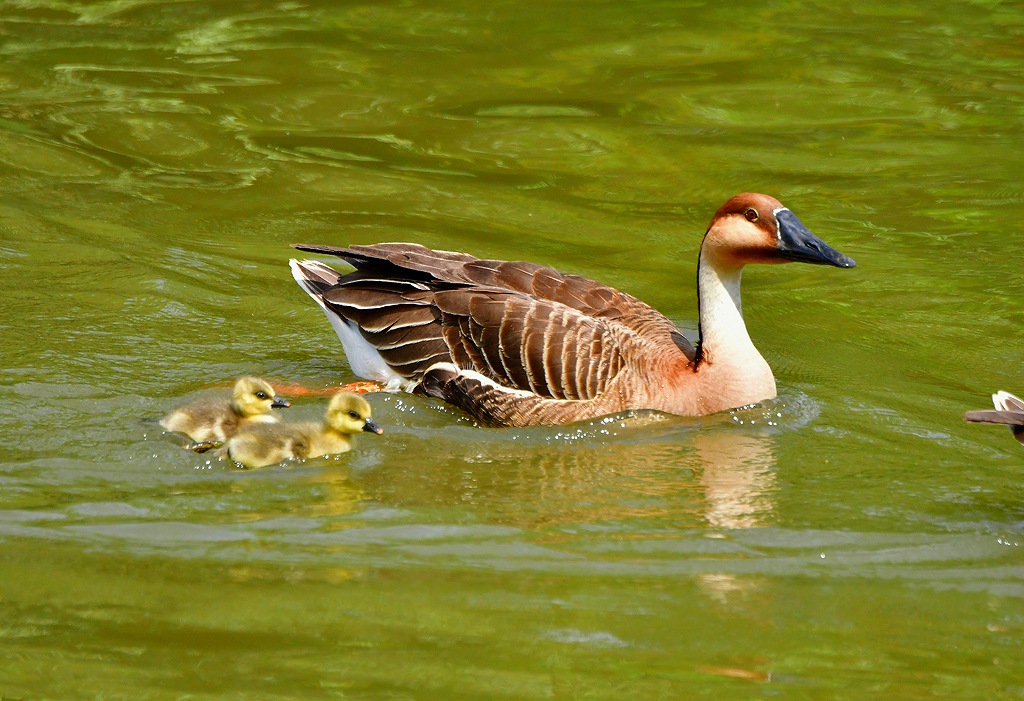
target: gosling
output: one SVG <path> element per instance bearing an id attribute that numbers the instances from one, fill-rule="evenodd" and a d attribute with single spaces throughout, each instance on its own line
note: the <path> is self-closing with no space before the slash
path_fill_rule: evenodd
<path id="1" fill-rule="evenodd" d="M 227 457 L 244 467 L 257 468 L 279 463 L 289 459 L 313 458 L 344 453 L 351 449 L 353 436 L 364 431 L 381 435 L 383 431 L 371 418 L 371 407 L 363 397 L 352 393 L 342 392 L 333 396 L 328 406 L 323 424 L 310 423 L 250 424 L 230 438 L 217 454 L 222 457 Z"/>
<path id="2" fill-rule="evenodd" d="M 240 429 L 251 425 L 275 423 L 278 419 L 270 413 L 273 408 L 290 407 L 290 401 L 277 395 L 269 383 L 259 378 L 243 377 L 234 384 L 232 399 L 204 398 L 172 410 L 159 423 L 166 430 L 187 435 L 193 442 L 185 446 L 197 452 L 204 452 L 223 443 Z"/>

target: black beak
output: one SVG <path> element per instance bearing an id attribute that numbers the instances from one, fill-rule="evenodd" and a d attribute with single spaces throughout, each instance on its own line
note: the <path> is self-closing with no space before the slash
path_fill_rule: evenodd
<path id="1" fill-rule="evenodd" d="M 789 209 L 782 209 L 775 214 L 779 227 L 779 243 L 777 249 L 782 256 L 791 260 L 815 264 L 827 264 L 843 268 L 851 268 L 855 266 L 855 261 L 849 257 L 832 248 L 806 228 L 804 224 Z"/>
<path id="2" fill-rule="evenodd" d="M 274 395 L 271 406 L 274 408 L 286 408 L 291 406 L 291 404 L 286 398 L 279 396 Z"/>
<path id="3" fill-rule="evenodd" d="M 373 433 L 379 435 L 383 434 L 383 429 L 370 419 L 366 418 L 363 431 Z"/>

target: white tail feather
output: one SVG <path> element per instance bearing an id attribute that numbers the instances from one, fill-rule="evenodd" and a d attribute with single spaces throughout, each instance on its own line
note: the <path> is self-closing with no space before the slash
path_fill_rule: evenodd
<path id="1" fill-rule="evenodd" d="M 295 280 L 321 308 L 341 342 L 352 372 L 360 377 L 381 383 L 388 391 L 400 390 L 411 391 L 417 382 L 403 377 L 393 370 L 374 347 L 362 337 L 356 325 L 348 321 L 329 308 L 322 298 L 308 282 L 302 270 L 302 266 L 315 261 L 302 262 L 293 259 L 289 262 Z"/>
<path id="2" fill-rule="evenodd" d="M 994 405 L 997 410 L 1008 411 L 1021 411 L 1021 406 L 1024 406 L 1024 401 L 1012 394 L 1001 390 L 992 395 Z"/>

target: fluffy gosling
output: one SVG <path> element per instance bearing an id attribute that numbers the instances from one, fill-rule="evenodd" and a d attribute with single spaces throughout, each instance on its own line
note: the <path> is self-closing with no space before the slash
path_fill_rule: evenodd
<path id="1" fill-rule="evenodd" d="M 256 468 L 276 464 L 288 459 L 312 458 L 343 453 L 350 450 L 353 436 L 362 432 L 382 434 L 383 430 L 371 420 L 371 407 L 363 397 L 351 393 L 344 392 L 334 395 L 329 403 L 323 424 L 311 423 L 251 424 L 231 437 L 218 453 L 245 467 Z"/>
<path id="2" fill-rule="evenodd" d="M 185 446 L 199 453 L 223 443 L 239 430 L 249 425 L 274 423 L 278 419 L 270 413 L 273 408 L 290 407 L 290 401 L 277 395 L 269 383 L 259 378 L 243 377 L 234 384 L 232 399 L 214 398 L 204 398 L 174 409 L 159 421 L 164 430 L 186 434 L 194 443 Z"/>

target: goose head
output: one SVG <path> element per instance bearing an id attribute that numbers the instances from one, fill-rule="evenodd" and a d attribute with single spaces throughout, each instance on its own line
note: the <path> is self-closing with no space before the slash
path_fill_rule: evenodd
<path id="1" fill-rule="evenodd" d="M 335 395 L 330 401 L 326 414 L 326 423 L 328 427 L 342 434 L 353 435 L 364 431 L 379 434 L 383 434 L 383 429 L 371 420 L 371 408 L 368 402 L 362 397 L 353 393 L 343 392 Z"/>
<path id="2" fill-rule="evenodd" d="M 830 265 L 842 268 L 853 268 L 855 261 L 831 247 L 809 230 L 792 212 L 773 197 L 757 193 L 741 193 L 729 199 L 715 214 L 710 224 L 701 247 L 702 254 L 714 267 L 738 269 L 749 263 L 771 263 L 800 262 Z"/>
<path id="3" fill-rule="evenodd" d="M 250 417 L 267 414 L 274 408 L 290 407 L 290 402 L 286 399 L 276 395 L 271 385 L 263 379 L 252 377 L 242 377 L 234 384 L 232 405 L 239 416 Z"/>

